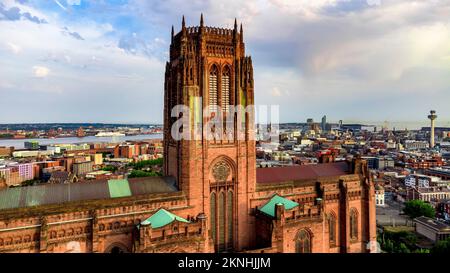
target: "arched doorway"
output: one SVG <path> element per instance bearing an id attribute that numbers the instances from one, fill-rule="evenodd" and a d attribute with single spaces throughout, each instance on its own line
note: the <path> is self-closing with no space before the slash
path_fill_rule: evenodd
<path id="1" fill-rule="evenodd" d="M 129 253 L 129 251 L 127 247 L 124 244 L 120 243 L 112 243 L 107 249 L 106 247 L 105 253 L 119 254 L 120 253 Z"/>
<path id="2" fill-rule="evenodd" d="M 120 253 L 124 253 L 123 249 L 119 248 L 121 247 L 114 246 L 111 250 L 111 252 L 109 253 L 115 254 Z"/>

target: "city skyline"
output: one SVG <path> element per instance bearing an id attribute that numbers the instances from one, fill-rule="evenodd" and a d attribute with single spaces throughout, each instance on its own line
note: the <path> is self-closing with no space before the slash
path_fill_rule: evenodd
<path id="1" fill-rule="evenodd" d="M 79 122 L 161 123 L 164 64 L 168 60 L 171 22 L 179 22 L 173 26 L 178 33 L 181 27 L 181 15 L 185 15 L 187 25 L 199 25 L 200 13 L 204 13 L 205 23 L 232 28 L 235 16 L 243 24 L 246 43 L 254 58 L 256 104 L 280 104 L 280 122 L 302 122 L 310 116 L 318 121 L 325 113 L 330 120 L 361 121 L 401 121 L 428 124 L 426 116 L 430 109 L 435 109 L 439 114 L 437 125 L 447 126 L 450 111 L 445 104 L 450 98 L 448 74 L 450 70 L 450 58 L 449 1 L 313 1 L 245 1 L 229 1 L 226 5 L 211 1 L 190 3 L 179 1 L 66 1 L 1 0 L 0 5 L 0 77 L 1 110 L 0 123 Z"/>

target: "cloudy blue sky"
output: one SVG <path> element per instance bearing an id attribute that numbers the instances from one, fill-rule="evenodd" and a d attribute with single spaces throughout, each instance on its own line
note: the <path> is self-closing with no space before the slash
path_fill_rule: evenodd
<path id="1" fill-rule="evenodd" d="M 235 17 L 243 23 L 247 53 L 253 55 L 256 104 L 279 104 L 281 122 L 303 121 L 309 117 L 320 119 L 325 113 L 330 120 L 359 121 L 423 121 L 430 109 L 437 109 L 441 122 L 450 120 L 450 0 L 287 0 L 229 0 L 225 1 L 177 0 L 154 1 L 134 0 L 0 0 L 0 123 L 27 122 L 161 122 L 162 114 L 164 65 L 168 55 L 171 24 L 179 31 L 183 13 L 188 25 L 198 25 L 200 13 L 205 15 L 205 24 L 231 28 Z"/>

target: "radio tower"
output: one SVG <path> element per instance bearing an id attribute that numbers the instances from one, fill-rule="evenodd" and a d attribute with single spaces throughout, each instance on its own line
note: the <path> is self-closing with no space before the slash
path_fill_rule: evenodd
<path id="1" fill-rule="evenodd" d="M 430 148 L 433 149 L 435 145 L 435 121 L 437 117 L 436 112 L 435 110 L 431 110 L 430 113 L 430 115 L 428 115 L 428 120 L 429 118 L 431 122 L 430 133 Z"/>

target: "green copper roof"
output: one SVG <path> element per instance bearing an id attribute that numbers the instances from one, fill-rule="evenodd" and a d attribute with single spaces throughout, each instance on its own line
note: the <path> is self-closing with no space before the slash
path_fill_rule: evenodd
<path id="1" fill-rule="evenodd" d="M 21 188 L 7 188 L 1 191 L 0 192 L 0 208 L 3 209 L 8 209 L 18 207 L 20 203 L 21 199 Z"/>
<path id="2" fill-rule="evenodd" d="M 79 183 L 65 184 L 41 184 L 33 186 L 6 188 L 0 190 L 0 219 L 3 215 L 1 211 L 5 210 L 46 205 L 95 200 L 105 200 L 113 198 L 136 196 L 151 194 L 176 192 L 175 181 L 174 177 L 142 177 L 140 178 L 131 178 L 127 180 L 99 180 Z"/>
<path id="3" fill-rule="evenodd" d="M 299 205 L 298 203 L 288 199 L 282 197 L 278 195 L 274 195 L 264 206 L 259 209 L 261 211 L 273 217 L 275 217 L 275 205 L 278 204 L 283 204 L 286 210 L 289 210 Z"/>
<path id="4" fill-rule="evenodd" d="M 141 222 L 141 225 L 147 225 L 151 224 L 152 228 L 157 228 L 165 226 L 171 223 L 176 220 L 182 222 L 189 223 L 189 221 L 170 212 L 164 209 L 161 209 L 157 211 L 157 212 L 147 219 Z"/>
<path id="5" fill-rule="evenodd" d="M 111 198 L 123 197 L 130 196 L 132 195 L 128 181 L 125 179 L 110 179 L 112 180 L 108 180 L 108 185 L 109 191 Z"/>

